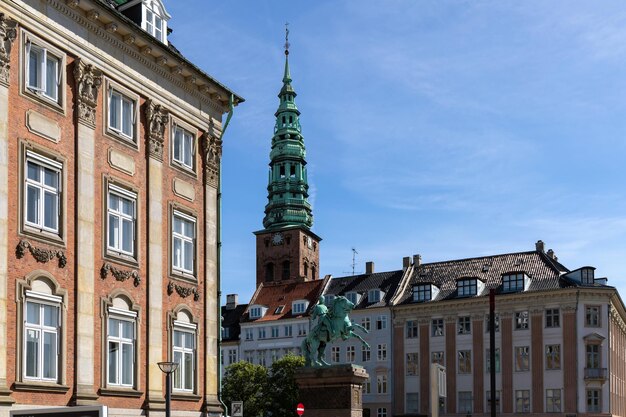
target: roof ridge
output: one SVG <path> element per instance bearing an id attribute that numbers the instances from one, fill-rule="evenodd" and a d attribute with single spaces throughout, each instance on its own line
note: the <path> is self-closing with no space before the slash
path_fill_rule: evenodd
<path id="1" fill-rule="evenodd" d="M 465 262 L 475 260 L 479 260 L 491 258 L 512 256 L 513 255 L 529 255 L 535 253 L 539 253 L 535 250 L 530 250 L 532 251 L 513 252 L 501 254 L 489 255 L 474 257 L 455 259 L 443 261 L 430 262 L 422 263 L 420 266 L 451 263 L 458 262 Z"/>

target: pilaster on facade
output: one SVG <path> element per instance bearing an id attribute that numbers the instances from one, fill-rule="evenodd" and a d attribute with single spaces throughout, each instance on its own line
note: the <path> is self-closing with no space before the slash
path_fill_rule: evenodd
<path id="1" fill-rule="evenodd" d="M 222 152 L 222 141 L 220 137 L 211 132 L 207 132 L 202 135 L 203 157 L 205 181 L 207 185 L 213 188 L 218 188 L 219 184 L 220 168 Z"/>
<path id="2" fill-rule="evenodd" d="M 76 85 L 77 97 L 76 95 L 77 115 L 78 121 L 95 130 L 96 116 L 96 112 L 99 89 L 102 84 L 102 71 L 91 64 L 86 63 L 80 58 L 75 60 L 74 65 L 74 74 Z"/>
<path id="3" fill-rule="evenodd" d="M 157 103 L 153 100 L 148 100 L 145 105 L 145 111 L 148 131 L 147 146 L 146 146 L 148 155 L 151 159 L 155 159 L 161 162 L 163 161 L 164 141 L 165 129 L 169 121 L 169 111 L 162 105 Z"/>

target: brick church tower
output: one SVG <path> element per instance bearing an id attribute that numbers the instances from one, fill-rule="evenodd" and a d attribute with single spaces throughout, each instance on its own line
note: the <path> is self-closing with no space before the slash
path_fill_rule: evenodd
<path id="1" fill-rule="evenodd" d="M 319 279 L 319 244 L 322 239 L 310 230 L 313 223 L 312 207 L 308 201 L 308 188 L 304 141 L 299 120 L 300 113 L 295 104 L 296 93 L 292 86 L 288 60 L 289 50 L 289 42 L 285 43 L 285 67 L 282 87 L 278 96 L 280 100 L 279 106 L 275 114 L 276 120 L 270 155 L 268 190 L 268 202 L 265 208 L 265 215 L 263 222 L 264 229 L 256 232 L 257 248 L 257 286 L 264 282 L 307 281 Z"/>

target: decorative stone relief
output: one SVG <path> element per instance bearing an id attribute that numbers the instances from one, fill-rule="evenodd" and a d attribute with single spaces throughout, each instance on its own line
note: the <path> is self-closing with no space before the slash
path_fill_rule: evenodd
<path id="1" fill-rule="evenodd" d="M 38 263 L 46 263 L 58 257 L 58 266 L 63 269 L 67 263 L 67 259 L 63 251 L 59 250 L 54 250 L 44 249 L 38 248 L 32 245 L 28 240 L 22 239 L 19 243 L 16 248 L 16 256 L 19 260 L 25 256 L 26 250 L 28 250 Z"/>
<path id="2" fill-rule="evenodd" d="M 222 153 L 222 140 L 213 135 L 206 133 L 203 136 L 203 156 L 205 167 L 206 184 L 214 188 L 217 188 L 219 183 L 220 165 Z"/>
<path id="3" fill-rule="evenodd" d="M 148 156 L 163 161 L 163 156 L 164 132 L 169 119 L 169 113 L 165 107 L 159 104 L 155 104 L 153 100 L 151 100 L 146 103 L 146 116 L 148 127 L 148 144 L 147 148 L 148 152 Z"/>
<path id="4" fill-rule="evenodd" d="M 171 295 L 175 291 L 180 297 L 185 298 L 193 294 L 194 301 L 198 301 L 200 296 L 199 291 L 195 288 L 191 287 L 187 287 L 170 282 L 167 288 L 168 295 Z"/>
<path id="5" fill-rule="evenodd" d="M 6 17 L 4 13 L 0 13 L 0 84 L 7 86 L 9 85 L 10 69 L 10 57 L 12 45 L 17 36 L 17 22 Z"/>
<path id="6" fill-rule="evenodd" d="M 78 121 L 90 127 L 95 129 L 95 118 L 97 103 L 99 89 L 102 83 L 102 72 L 91 64 L 87 64 L 81 59 L 77 59 L 74 65 L 74 74 L 76 81 Z"/>
<path id="7" fill-rule="evenodd" d="M 138 271 L 134 270 L 126 271 L 118 269 L 110 264 L 108 263 L 104 263 L 100 271 L 101 277 L 103 280 L 107 277 L 109 273 L 118 281 L 122 282 L 132 278 L 134 286 L 137 287 L 141 284 L 141 279 Z"/>

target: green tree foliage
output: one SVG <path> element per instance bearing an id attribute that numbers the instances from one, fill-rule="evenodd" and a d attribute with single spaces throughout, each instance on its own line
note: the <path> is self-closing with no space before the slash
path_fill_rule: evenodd
<path id="1" fill-rule="evenodd" d="M 304 357 L 289 354 L 273 363 L 269 370 L 262 366 L 242 361 L 228 366 L 223 381 L 222 398 L 229 407 L 232 401 L 244 401 L 244 417 L 263 417 L 271 415 L 273 417 L 293 417 L 297 403 L 299 402 L 297 385 L 294 376 L 298 368 L 304 367 Z"/>
<path id="2" fill-rule="evenodd" d="M 289 354 L 272 364 L 270 369 L 269 380 L 267 387 L 267 396 L 271 405 L 267 407 L 272 413 L 272 417 L 293 417 L 295 414 L 295 410 L 299 400 L 298 388 L 294 377 L 297 369 L 303 367 L 305 362 L 303 357 Z"/>
<path id="3" fill-rule="evenodd" d="M 240 361 L 227 367 L 223 380 L 222 395 L 224 401 L 230 410 L 232 401 L 244 401 L 244 416 L 251 417 L 265 416 L 267 413 L 267 399 L 265 393 L 265 388 L 268 383 L 268 373 L 266 368 L 262 366 L 249 363 L 244 361 Z"/>

